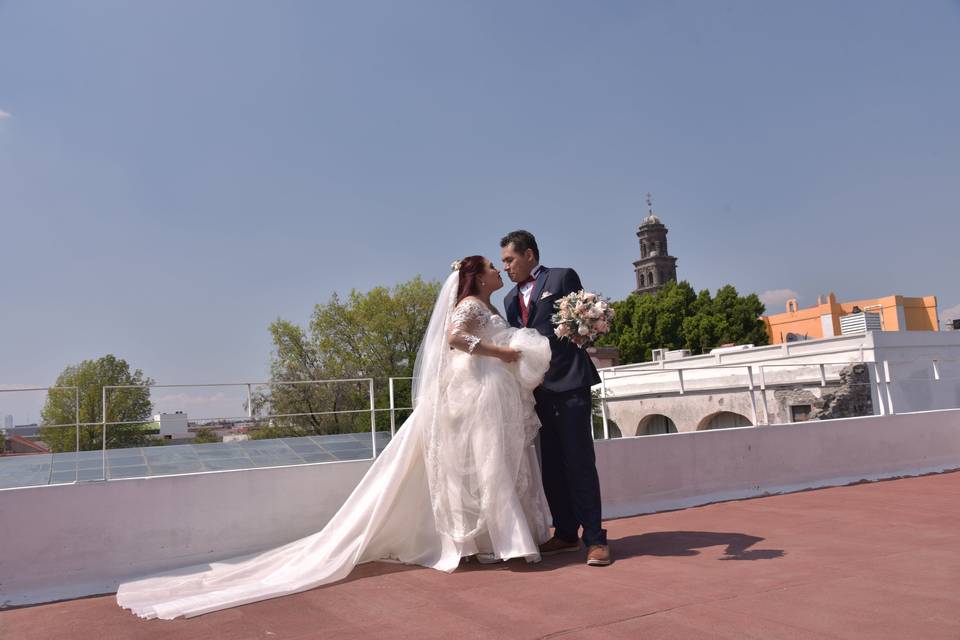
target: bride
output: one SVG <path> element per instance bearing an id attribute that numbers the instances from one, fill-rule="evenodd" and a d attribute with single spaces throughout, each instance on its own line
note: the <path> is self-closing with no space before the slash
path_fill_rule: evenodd
<path id="1" fill-rule="evenodd" d="M 357 564 L 377 560 L 392 560 L 452 572 L 464 557 L 476 556 L 483 563 L 522 557 L 531 563 L 541 560 L 538 545 L 549 538 L 550 519 L 533 442 L 540 424 L 534 411 L 533 389 L 540 384 L 550 362 L 549 340 L 532 329 L 512 329 L 490 302 L 490 294 L 503 286 L 499 271 L 483 256 L 471 256 L 457 262 L 442 287 L 415 363 L 412 413 L 329 523 L 317 533 L 269 550 L 138 578 L 118 585 L 117 603 L 144 618 L 188 617 L 302 591 L 344 579 Z"/>

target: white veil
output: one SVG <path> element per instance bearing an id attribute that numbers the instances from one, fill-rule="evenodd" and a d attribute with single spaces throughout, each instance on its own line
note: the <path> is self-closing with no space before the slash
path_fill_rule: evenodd
<path id="1" fill-rule="evenodd" d="M 441 368 L 450 349 L 447 340 L 447 333 L 452 313 L 456 305 L 459 282 L 459 271 L 453 271 L 443 283 L 432 313 L 426 332 L 418 350 L 413 375 L 413 406 L 415 410 L 424 405 L 435 412 L 437 408 L 437 400 L 440 394 Z M 429 412 L 421 409 L 423 413 Z"/>
<path id="2" fill-rule="evenodd" d="M 459 288 L 459 272 L 454 270 L 443 283 L 415 362 L 412 397 L 414 410 L 406 425 L 420 431 L 432 507 L 438 531 L 457 542 L 461 542 L 474 535 L 482 523 L 476 509 L 472 509 L 471 525 L 466 528 L 463 524 L 464 501 L 452 495 L 448 489 L 459 472 L 450 461 L 452 457 L 443 455 L 445 423 L 449 428 L 449 420 L 445 415 L 445 393 L 449 380 L 449 367 L 452 351 L 447 338 Z"/>

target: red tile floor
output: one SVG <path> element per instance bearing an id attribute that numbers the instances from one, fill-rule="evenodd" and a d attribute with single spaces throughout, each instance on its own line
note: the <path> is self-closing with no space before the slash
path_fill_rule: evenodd
<path id="1" fill-rule="evenodd" d="M 607 522 L 615 563 L 607 568 L 585 567 L 582 552 L 551 557 L 534 566 L 515 561 L 494 566 L 467 565 L 450 575 L 426 569 L 374 563 L 359 567 L 347 582 L 189 619 L 144 621 L 117 607 L 112 595 L 0 611 L 0 636 L 3 640 L 60 639 L 198 639 L 417 638 L 683 638 L 890 638 L 905 639 L 960 638 L 960 473 L 948 473 L 736 501 Z"/>

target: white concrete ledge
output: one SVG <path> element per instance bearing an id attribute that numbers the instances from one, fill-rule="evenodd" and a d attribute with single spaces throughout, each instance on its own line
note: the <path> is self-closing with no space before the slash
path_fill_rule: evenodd
<path id="1" fill-rule="evenodd" d="M 876 416 L 628 438 L 600 442 L 596 444 L 606 518 L 630 516 L 715 502 L 881 479 L 938 472 L 960 468 L 960 409 L 885 416 Z"/>
<path id="2" fill-rule="evenodd" d="M 369 460 L 24 488 L 0 491 L 0 606 L 21 605 L 112 592 L 121 580 L 153 571 L 220 559 L 282 544 L 319 530 L 346 498 L 367 469 Z M 618 439 L 596 443 L 606 517 L 621 517 L 753 496 L 960 468 L 960 409 L 909 414 Z"/>
<path id="3" fill-rule="evenodd" d="M 0 607 L 52 601 L 114 591 L 123 579 L 156 571 L 234 556 L 280 545 L 319 530 L 330 519 L 368 469 L 372 461 L 364 460 L 281 467 L 250 469 L 60 485 L 48 485 L 0 491 L 0 540 L 4 544 L 0 559 Z"/>

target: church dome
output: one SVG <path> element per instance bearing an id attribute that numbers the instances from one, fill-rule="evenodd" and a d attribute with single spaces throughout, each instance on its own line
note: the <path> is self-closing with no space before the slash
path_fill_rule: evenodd
<path id="1" fill-rule="evenodd" d="M 646 218 L 642 221 L 641 226 L 651 225 L 658 224 L 662 224 L 660 218 L 651 212 Z"/>

